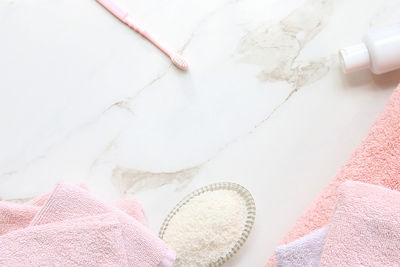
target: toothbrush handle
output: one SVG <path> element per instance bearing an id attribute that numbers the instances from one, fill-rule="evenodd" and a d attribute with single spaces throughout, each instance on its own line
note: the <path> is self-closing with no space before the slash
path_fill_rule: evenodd
<path id="1" fill-rule="evenodd" d="M 157 40 L 141 27 L 136 23 L 134 21 L 129 15 L 129 13 L 121 8 L 111 0 L 95 0 L 99 3 L 111 13 L 116 17 L 147 39 L 168 56 L 172 56 L 171 55 L 170 51 L 160 44 Z"/>
<path id="2" fill-rule="evenodd" d="M 113 1 L 109 0 L 95 0 L 99 3 L 106 9 L 115 16 L 123 22 L 126 23 L 126 19 L 128 16 L 128 12 L 124 10 L 114 3 Z"/>
<path id="3" fill-rule="evenodd" d="M 158 41 L 150 34 L 139 25 L 138 24 L 134 22 L 133 18 L 128 15 L 126 18 L 126 22 L 125 22 L 129 27 L 133 29 L 147 39 L 154 45 L 158 48 L 164 53 L 168 56 L 171 56 L 171 54 L 169 50 L 163 46 L 162 46 L 160 42 Z"/>

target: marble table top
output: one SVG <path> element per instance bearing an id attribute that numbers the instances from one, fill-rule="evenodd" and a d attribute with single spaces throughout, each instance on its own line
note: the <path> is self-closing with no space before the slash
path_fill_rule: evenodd
<path id="1" fill-rule="evenodd" d="M 366 134 L 375 117 L 379 114 L 400 78 L 400 72 L 377 76 L 365 71 L 349 75 L 342 74 L 338 65 L 337 49 L 359 42 L 369 28 L 398 22 L 400 0 L 309 0 L 203 0 L 117 0 L 143 25 L 172 48 L 183 54 L 191 66 L 187 73 L 178 70 L 170 63 L 169 59 L 143 38 L 118 21 L 93 0 L 13 0 L 2 0 L 0 4 L 0 198 L 6 200 L 25 200 L 51 189 L 58 180 L 86 183 L 97 194 L 106 199 L 135 196 L 142 202 L 153 230 L 157 232 L 164 218 L 179 200 L 194 189 L 213 182 L 226 181 L 236 182 L 248 188 L 254 196 L 257 207 L 256 223 L 248 241 L 239 253 L 225 266 L 263 266 L 282 236 L 311 201 L 336 173 Z"/>

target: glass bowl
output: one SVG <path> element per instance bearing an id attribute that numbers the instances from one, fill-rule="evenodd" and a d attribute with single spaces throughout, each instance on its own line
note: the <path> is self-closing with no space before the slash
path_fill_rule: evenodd
<path id="1" fill-rule="evenodd" d="M 242 197 L 245 202 L 246 207 L 247 211 L 247 216 L 242 234 L 230 251 L 225 255 L 219 258 L 217 261 L 210 264 L 207 266 L 220 266 L 230 259 L 230 258 L 236 254 L 239 249 L 243 246 L 249 235 L 253 226 L 255 219 L 256 212 L 256 208 L 254 200 L 252 196 L 248 190 L 242 186 L 238 184 L 229 182 L 221 182 L 212 184 L 199 188 L 183 198 L 169 213 L 165 219 L 160 229 L 159 236 L 162 240 L 168 227 L 170 221 L 181 208 L 182 207 L 195 197 L 200 195 L 206 192 L 221 190 L 230 190 L 235 192 Z"/>

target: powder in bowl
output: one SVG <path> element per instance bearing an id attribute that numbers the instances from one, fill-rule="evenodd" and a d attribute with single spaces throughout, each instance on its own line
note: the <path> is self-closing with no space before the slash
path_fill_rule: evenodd
<path id="1" fill-rule="evenodd" d="M 252 203 L 254 208 L 254 213 L 249 207 L 249 198 L 244 198 L 243 191 L 231 189 L 236 188 L 245 189 L 235 184 L 225 183 L 221 183 L 220 189 L 214 186 L 214 190 L 206 190 L 196 191 L 175 209 L 171 216 L 167 217 L 164 228 L 160 236 L 174 249 L 177 254 L 177 259 L 174 266 L 219 266 L 237 251 L 243 243 L 251 228 L 252 223 L 249 230 L 248 220 L 249 216 L 254 219 L 255 211 L 254 202 L 250 195 L 250 203 Z"/>

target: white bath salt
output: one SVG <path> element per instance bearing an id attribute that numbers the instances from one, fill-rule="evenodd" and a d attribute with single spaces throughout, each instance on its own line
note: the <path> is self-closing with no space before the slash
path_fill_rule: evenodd
<path id="1" fill-rule="evenodd" d="M 164 235 L 164 240 L 174 249 L 177 254 L 177 259 L 174 266 L 182 266 L 186 267 L 197 266 L 206 266 L 215 262 L 220 258 L 225 256 L 234 246 L 241 236 L 243 232 L 247 215 L 247 209 L 245 201 L 237 192 L 228 190 L 217 190 L 203 193 L 193 198 L 181 208 L 170 221 Z"/>

